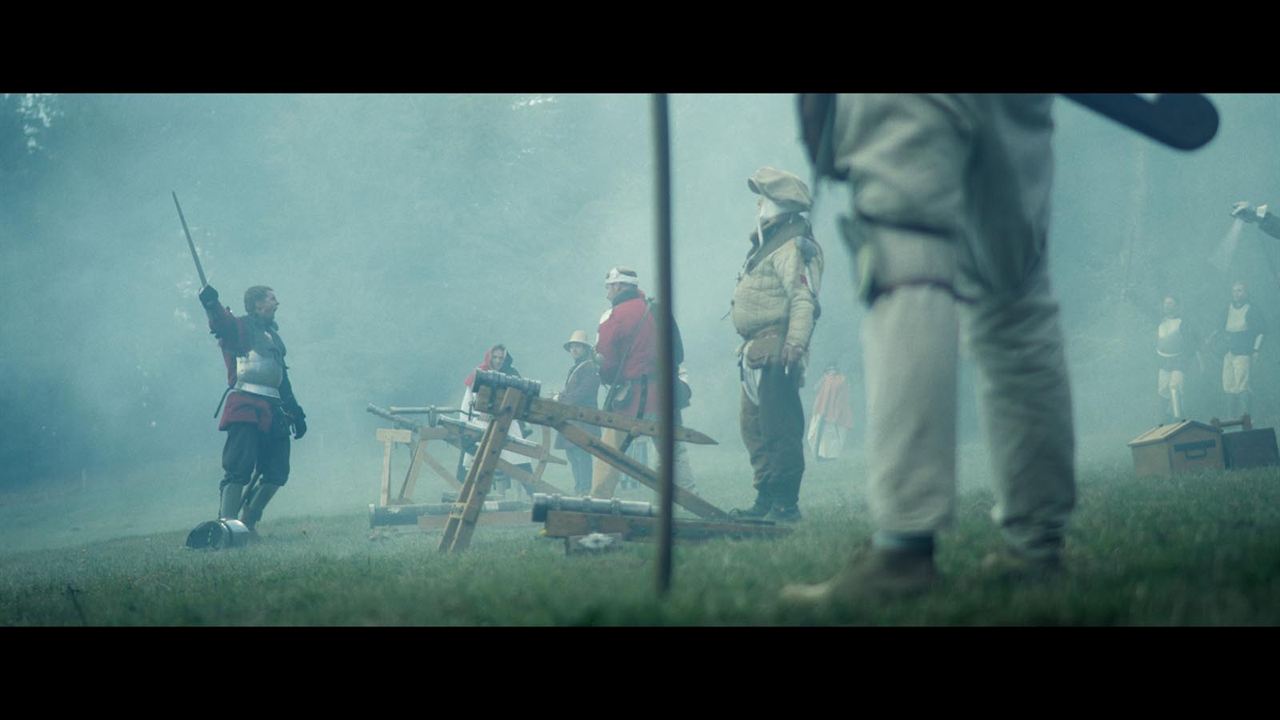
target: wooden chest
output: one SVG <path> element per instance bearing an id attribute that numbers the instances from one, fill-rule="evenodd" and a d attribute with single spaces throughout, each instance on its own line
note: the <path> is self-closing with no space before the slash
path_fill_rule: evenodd
<path id="1" fill-rule="evenodd" d="M 1135 467 L 1135 473 L 1139 476 L 1162 476 L 1224 469 L 1223 434 L 1220 428 L 1195 421 L 1185 420 L 1180 422 L 1157 426 L 1131 440 L 1128 444 L 1132 451 Z"/>

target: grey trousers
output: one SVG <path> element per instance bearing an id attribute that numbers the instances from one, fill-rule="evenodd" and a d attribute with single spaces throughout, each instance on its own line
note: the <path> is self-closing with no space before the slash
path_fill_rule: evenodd
<path id="1" fill-rule="evenodd" d="M 861 95 L 839 97 L 835 139 L 837 165 L 851 173 L 854 215 L 846 231 L 857 252 L 862 289 L 872 303 L 862 329 L 868 399 L 869 501 L 877 528 L 900 532 L 932 532 L 947 525 L 955 504 L 957 360 L 962 340 L 977 363 L 980 415 L 993 466 L 996 503 L 991 515 L 1015 550 L 1033 556 L 1059 553 L 1075 494 L 1072 410 L 1057 304 L 1050 291 L 1046 250 L 1052 170 L 1050 96 Z"/>

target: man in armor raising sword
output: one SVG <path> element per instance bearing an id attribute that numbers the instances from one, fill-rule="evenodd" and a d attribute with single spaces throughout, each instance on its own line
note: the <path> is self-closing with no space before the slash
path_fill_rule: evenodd
<path id="1" fill-rule="evenodd" d="M 286 348 L 277 331 L 275 316 L 279 303 L 272 289 L 264 286 L 250 287 L 244 294 L 245 315 L 238 317 L 219 303 L 217 290 L 207 284 L 198 296 L 206 311 L 212 333 L 218 338 L 227 372 L 228 387 L 218 429 L 227 433 L 222 459 L 225 474 L 220 485 L 221 497 L 220 518 L 231 519 L 238 517 L 253 532 L 271 498 L 286 482 L 289 474 L 290 432 L 299 440 L 306 432 L 305 414 L 294 396 L 284 360 Z"/>

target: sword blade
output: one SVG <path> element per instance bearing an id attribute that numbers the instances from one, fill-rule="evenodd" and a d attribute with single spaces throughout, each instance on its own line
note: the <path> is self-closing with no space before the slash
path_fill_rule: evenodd
<path id="1" fill-rule="evenodd" d="M 189 247 L 191 253 L 195 264 L 202 288 L 208 285 L 207 280 L 197 253 L 183 213 L 176 195 L 176 191 L 171 191 Z"/>

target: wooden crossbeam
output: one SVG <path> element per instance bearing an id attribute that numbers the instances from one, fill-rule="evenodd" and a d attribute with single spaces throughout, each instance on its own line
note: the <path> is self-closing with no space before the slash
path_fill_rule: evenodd
<path id="1" fill-rule="evenodd" d="M 450 514 L 438 550 L 442 552 L 459 553 L 468 547 L 486 496 L 492 484 L 494 470 L 498 467 L 509 428 L 514 419 L 516 406 L 525 399 L 524 394 L 515 388 L 507 388 L 503 394 L 501 401 L 494 409 L 490 423 L 483 435 L 474 461 L 461 490 L 459 501 L 454 512 Z"/>
<path id="2" fill-rule="evenodd" d="M 517 417 L 524 421 L 554 427 L 563 421 L 578 421 L 593 425 L 626 431 L 631 434 L 657 437 L 659 433 L 657 421 L 637 418 L 623 414 L 566 404 L 542 398 L 535 397 L 530 399 L 527 411 Z M 675 427 L 675 440 L 695 444 L 718 444 L 714 439 L 696 430 L 683 427 Z M 485 386 L 476 391 L 475 408 L 488 413 L 493 403 L 494 395 L 489 387 Z"/>
<path id="3" fill-rule="evenodd" d="M 655 471 L 599 439 L 562 419 L 555 428 L 568 440 L 599 459 L 614 466 L 655 491 L 660 491 L 658 478 Z M 699 517 L 710 519 L 727 519 L 729 514 L 686 489 L 676 486 L 674 491 L 673 501 Z"/>

